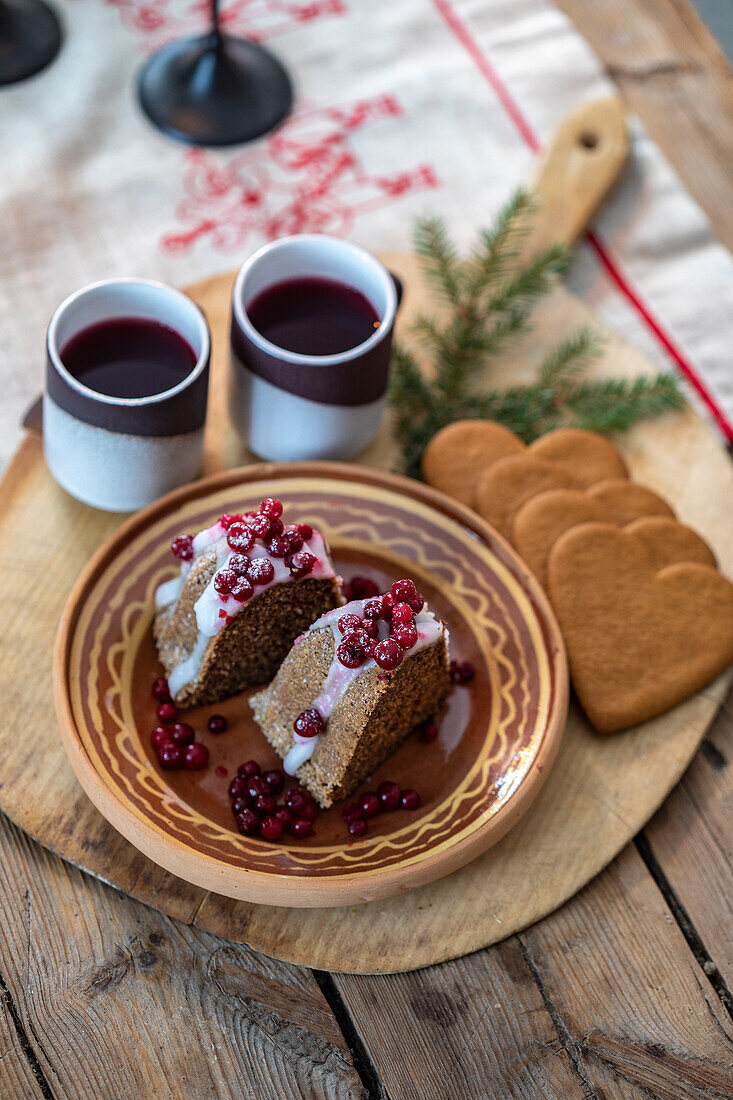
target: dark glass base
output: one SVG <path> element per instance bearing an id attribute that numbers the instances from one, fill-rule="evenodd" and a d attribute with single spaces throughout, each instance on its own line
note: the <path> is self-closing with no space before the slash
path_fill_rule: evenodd
<path id="1" fill-rule="evenodd" d="M 0 0 L 0 86 L 22 81 L 36 74 L 48 66 L 58 54 L 62 40 L 62 31 L 60 23 L 53 10 L 42 0 Z"/>
<path id="2" fill-rule="evenodd" d="M 153 56 L 141 71 L 138 89 L 141 106 L 148 117 L 163 133 L 177 140 L 200 146 L 224 146 L 247 142 L 272 130 L 290 111 L 293 95 L 292 86 L 286 70 L 268 51 L 244 39 L 223 36 L 207 35 L 174 42 Z"/>

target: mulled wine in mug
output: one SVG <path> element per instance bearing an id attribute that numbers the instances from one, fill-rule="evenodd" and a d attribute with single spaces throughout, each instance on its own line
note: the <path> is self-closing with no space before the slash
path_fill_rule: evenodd
<path id="1" fill-rule="evenodd" d="M 385 403 L 394 323 L 399 301 L 399 286 L 394 276 L 368 251 L 348 241 L 324 235 L 294 235 L 264 246 L 244 263 L 235 282 L 232 307 L 230 407 L 233 421 L 249 448 L 262 458 L 277 461 L 352 457 L 369 444 L 378 430 Z"/>

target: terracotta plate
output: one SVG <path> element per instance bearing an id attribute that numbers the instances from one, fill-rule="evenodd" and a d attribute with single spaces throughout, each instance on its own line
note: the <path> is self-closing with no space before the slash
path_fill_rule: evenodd
<path id="1" fill-rule="evenodd" d="M 243 468 L 195 483 L 169 495 L 124 524 L 91 561 L 72 592 L 60 624 L 55 653 L 55 699 L 64 744 L 76 776 L 97 808 L 129 841 L 164 868 L 198 886 L 241 900 L 298 907 L 340 905 L 382 898 L 440 877 L 465 864 L 497 841 L 530 805 L 554 760 L 565 721 L 568 693 L 567 663 L 557 624 L 542 592 L 507 545 L 472 513 L 418 483 L 366 468 L 314 463 Z M 366 574 L 385 587 L 400 575 L 411 575 L 450 630 L 452 657 L 473 662 L 478 672 L 472 686 L 455 688 L 440 722 L 440 737 L 428 745 L 413 734 L 370 780 L 370 788 L 387 777 L 421 792 L 422 806 L 417 812 L 397 811 L 372 819 L 367 837 L 349 839 L 338 806 L 318 816 L 315 837 L 272 844 L 235 831 L 226 788 L 239 763 L 253 757 L 269 768 L 278 763 L 252 719 L 245 695 L 185 715 L 211 750 L 211 765 L 204 772 L 161 772 L 151 753 L 148 731 L 156 724 L 149 686 L 160 672 L 150 634 L 153 588 L 176 571 L 168 546 L 174 534 L 201 529 L 222 513 L 251 509 L 267 494 L 282 498 L 290 522 L 308 522 L 324 531 L 341 575 Z M 229 731 L 216 737 L 206 732 L 206 717 L 215 710 L 228 716 Z"/>

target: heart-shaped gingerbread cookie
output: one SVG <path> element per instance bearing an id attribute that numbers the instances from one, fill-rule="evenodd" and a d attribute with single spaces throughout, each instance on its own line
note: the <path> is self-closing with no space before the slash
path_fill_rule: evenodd
<path id="1" fill-rule="evenodd" d="M 422 475 L 429 484 L 470 507 L 474 504 L 476 480 L 481 473 L 500 459 L 525 450 L 525 445 L 522 440 L 506 427 L 491 420 L 462 420 L 450 424 L 435 435 L 426 448 L 422 461 Z"/>
<path id="2" fill-rule="evenodd" d="M 733 661 L 733 584 L 708 565 L 680 562 L 659 569 L 644 540 L 631 530 L 604 523 L 586 523 L 563 534 L 553 546 L 548 559 L 548 589 L 566 642 L 574 688 L 591 722 L 599 732 L 610 733 L 643 722 L 673 707 L 706 686 Z"/>
<path id="3" fill-rule="evenodd" d="M 560 489 L 549 490 L 532 497 L 523 504 L 515 515 L 512 524 L 512 543 L 543 586 L 547 588 L 547 559 L 553 545 L 564 532 L 584 522 L 608 522 L 622 527 L 642 517 L 655 516 L 671 518 L 674 514 L 667 503 L 649 489 L 628 480 L 614 479 L 600 482 L 583 491 Z M 673 560 L 703 560 L 696 554 L 690 558 L 676 558 Z"/>
<path id="4" fill-rule="evenodd" d="M 495 462 L 476 479 L 475 507 L 479 514 L 511 541 L 513 520 L 521 505 L 539 493 L 550 489 L 569 488 L 583 489 L 602 480 L 627 478 L 626 466 L 617 450 L 608 440 L 596 433 L 577 429 L 559 429 L 540 438 L 522 453 Z"/>

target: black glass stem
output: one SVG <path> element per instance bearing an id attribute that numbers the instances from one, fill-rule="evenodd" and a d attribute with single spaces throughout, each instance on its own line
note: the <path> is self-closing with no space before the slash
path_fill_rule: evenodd
<path id="1" fill-rule="evenodd" d="M 11 84 L 24 80 L 40 72 L 54 60 L 60 48 L 62 40 L 62 30 L 59 20 L 52 9 L 42 0 L 0 0 L 0 86 Z"/>
<path id="2" fill-rule="evenodd" d="M 141 71 L 138 88 L 140 104 L 148 117 L 166 135 L 183 142 L 204 146 L 224 146 L 247 142 L 272 130 L 290 111 L 293 94 L 291 82 L 285 69 L 270 52 L 246 39 L 225 34 L 221 31 L 218 0 L 211 0 L 212 29 L 204 35 L 183 39 L 166 46 L 150 58 Z"/>

